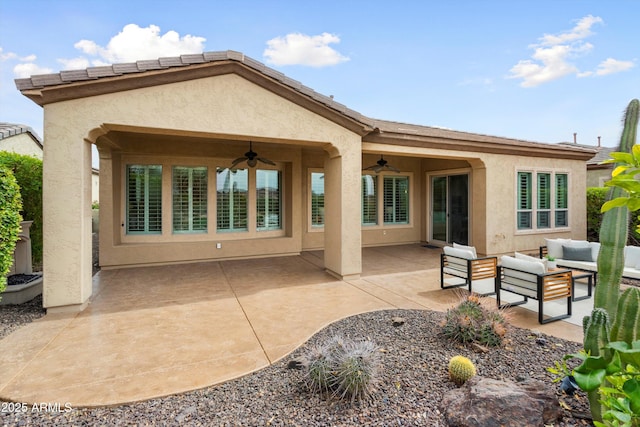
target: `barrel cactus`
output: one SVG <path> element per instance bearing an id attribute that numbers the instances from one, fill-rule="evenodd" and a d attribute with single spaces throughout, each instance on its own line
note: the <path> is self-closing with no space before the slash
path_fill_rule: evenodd
<path id="1" fill-rule="evenodd" d="M 475 366 L 471 360 L 463 356 L 458 355 L 451 358 L 448 367 L 449 372 L 449 376 L 452 381 L 458 385 L 461 385 L 471 378 L 476 375 L 476 370 Z"/>

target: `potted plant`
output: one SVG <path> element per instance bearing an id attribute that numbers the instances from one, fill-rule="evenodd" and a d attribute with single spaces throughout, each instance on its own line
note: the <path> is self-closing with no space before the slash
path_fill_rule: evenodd
<path id="1" fill-rule="evenodd" d="M 547 270 L 549 270 L 556 269 L 557 267 L 556 258 L 552 256 L 548 255 L 545 256 L 546 260 Z"/>

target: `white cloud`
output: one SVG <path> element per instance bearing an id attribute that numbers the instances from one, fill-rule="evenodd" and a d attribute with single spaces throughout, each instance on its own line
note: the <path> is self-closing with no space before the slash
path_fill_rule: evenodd
<path id="1" fill-rule="evenodd" d="M 18 64 L 13 68 L 14 74 L 17 78 L 27 78 L 33 75 L 44 74 L 49 74 L 53 72 L 53 70 L 45 67 L 41 67 L 36 64 L 32 62 L 27 62 Z"/>
<path id="2" fill-rule="evenodd" d="M 631 61 L 624 61 L 616 60 L 612 58 L 608 58 L 599 64 L 595 74 L 601 76 L 615 73 L 619 72 L 626 71 L 634 67 L 636 65 Z"/>
<path id="3" fill-rule="evenodd" d="M 326 32 L 319 35 L 313 36 L 297 33 L 292 33 L 282 37 L 277 37 L 266 42 L 268 47 L 263 54 L 268 63 L 279 66 L 286 65 L 303 65 L 315 67 L 321 67 L 335 65 L 349 60 L 349 58 L 344 56 L 328 45 L 332 44 L 339 43 L 341 39 L 337 36 Z"/>
<path id="4" fill-rule="evenodd" d="M 15 53 L 11 52 L 6 52 L 6 54 L 1 46 L 0 49 L 0 60 L 3 61 L 11 59 L 18 57 L 17 56 Z"/>
<path id="5" fill-rule="evenodd" d="M 545 34 L 541 39 L 541 45 L 552 46 L 565 43 L 568 43 L 581 40 L 586 38 L 593 34 L 591 27 L 597 23 L 602 24 L 603 20 L 599 17 L 595 17 L 589 14 L 588 16 L 581 18 L 573 29 L 567 32 L 556 35 L 549 35 Z"/>
<path id="6" fill-rule="evenodd" d="M 190 35 L 180 36 L 176 31 L 169 31 L 164 34 L 160 34 L 160 27 L 153 25 L 143 28 L 135 24 L 127 24 L 118 34 L 111 38 L 106 47 L 101 46 L 94 41 L 82 39 L 73 46 L 90 57 L 98 57 L 91 60 L 91 64 L 95 66 L 117 63 L 130 62 L 147 59 L 156 59 L 162 57 L 178 56 L 182 54 L 201 53 L 204 49 L 205 38 Z M 72 60 L 58 60 L 62 62 L 69 61 L 70 65 L 78 64 L 77 58 Z"/>
<path id="7" fill-rule="evenodd" d="M 78 57 L 71 59 L 58 59 L 58 62 L 62 64 L 62 70 L 72 70 L 85 69 L 90 66 L 89 60 L 84 57 Z"/>
<path id="8" fill-rule="evenodd" d="M 589 53 L 593 50 L 593 45 L 583 40 L 593 35 L 592 27 L 597 24 L 603 24 L 603 19 L 589 15 L 578 20 L 576 24 L 571 30 L 555 35 L 546 34 L 539 39 L 539 43 L 528 46 L 535 50 L 530 59 L 520 61 L 510 69 L 509 78 L 522 79 L 521 87 L 533 87 L 570 75 L 574 75 L 580 78 L 585 77 L 602 76 L 628 70 L 636 65 L 631 61 L 622 61 L 611 58 L 601 62 L 596 71 L 588 71 L 580 70 L 570 60 Z"/>
<path id="9" fill-rule="evenodd" d="M 579 20 L 572 30 L 556 35 L 550 35 L 546 34 L 540 38 L 540 43 L 528 46 L 534 49 L 532 59 L 520 61 L 510 69 L 510 78 L 522 79 L 521 86 L 526 87 L 532 87 L 555 80 L 570 74 L 579 74 L 580 70 L 570 62 L 571 59 L 589 52 L 593 49 L 593 45 L 582 40 L 592 35 L 591 26 L 603 22 L 601 18 L 589 15 Z"/>

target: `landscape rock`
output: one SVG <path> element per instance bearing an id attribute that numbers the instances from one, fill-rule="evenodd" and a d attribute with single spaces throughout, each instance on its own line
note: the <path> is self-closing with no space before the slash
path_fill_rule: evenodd
<path id="1" fill-rule="evenodd" d="M 453 390 L 444 395 L 441 403 L 441 407 L 450 426 L 460 427 L 529 426 L 542 426 L 555 422 L 560 414 L 560 408 L 554 390 L 544 383 L 536 380 L 528 380 L 522 383 L 496 380 L 477 376 L 471 379 L 458 389 Z"/>

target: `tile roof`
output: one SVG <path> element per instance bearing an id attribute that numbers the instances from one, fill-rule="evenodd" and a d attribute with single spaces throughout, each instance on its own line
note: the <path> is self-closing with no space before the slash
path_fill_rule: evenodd
<path id="1" fill-rule="evenodd" d="M 26 133 L 30 135 L 35 142 L 42 146 L 42 141 L 35 131 L 30 127 L 25 125 L 8 123 L 4 122 L 0 122 L 0 140 L 8 138 L 17 135 Z"/>
<path id="2" fill-rule="evenodd" d="M 56 86 L 62 86 L 73 83 L 117 77 L 122 75 L 148 72 L 222 61 L 238 62 L 323 105 L 381 134 L 386 133 L 420 137 L 434 137 L 509 145 L 529 146 L 538 148 L 547 147 L 554 151 L 577 152 L 587 153 L 593 150 L 593 146 L 589 149 L 572 146 L 565 146 L 494 136 L 485 135 L 440 128 L 407 124 L 369 118 L 335 101 L 331 97 L 320 94 L 299 82 L 239 52 L 228 50 L 161 58 L 153 60 L 142 60 L 132 63 L 115 64 L 106 66 L 92 67 L 82 70 L 63 71 L 59 73 L 33 76 L 15 80 L 17 88 L 26 95 L 26 92 Z"/>

